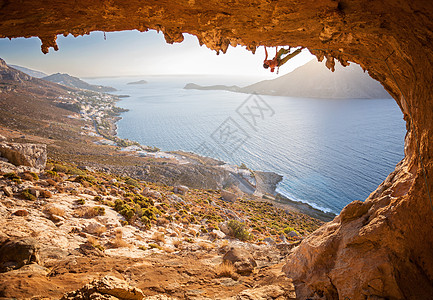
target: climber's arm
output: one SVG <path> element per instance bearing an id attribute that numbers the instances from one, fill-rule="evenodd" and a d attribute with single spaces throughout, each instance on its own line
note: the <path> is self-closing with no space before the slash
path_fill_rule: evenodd
<path id="1" fill-rule="evenodd" d="M 301 52 L 303 48 L 300 48 L 294 51 L 294 52 L 289 54 L 279 61 L 278 66 L 279 67 L 286 63 L 286 62 L 300 53 L 301 53 Z"/>

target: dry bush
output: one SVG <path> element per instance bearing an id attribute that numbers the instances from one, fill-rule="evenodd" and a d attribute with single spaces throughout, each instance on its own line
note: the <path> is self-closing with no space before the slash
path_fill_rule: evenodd
<path id="1" fill-rule="evenodd" d="M 61 208 L 54 206 L 49 206 L 43 211 L 46 213 L 50 216 L 54 215 L 62 217 L 65 215 L 65 211 Z"/>
<path id="2" fill-rule="evenodd" d="M 236 280 L 238 279 L 238 274 L 237 276 L 236 270 L 232 263 L 229 261 L 223 261 L 223 262 L 215 267 L 215 270 L 217 277 L 227 277 Z"/>
<path id="3" fill-rule="evenodd" d="M 155 232 L 152 238 L 154 240 L 158 242 L 165 243 L 165 235 L 163 233 L 159 232 Z"/>
<path id="4" fill-rule="evenodd" d="M 105 226 L 101 226 L 97 228 L 96 228 L 94 233 L 98 236 L 101 236 L 105 231 L 106 233 L 107 228 Z"/>
<path id="5" fill-rule="evenodd" d="M 113 240 L 110 242 L 110 246 L 113 248 L 119 248 L 126 247 L 130 247 L 131 245 L 127 243 L 127 242 L 123 240 L 123 234 L 121 229 L 117 229 L 115 232 L 115 236 Z"/>
<path id="6" fill-rule="evenodd" d="M 97 240 L 97 239 L 91 236 L 88 236 L 87 239 L 87 243 L 89 243 L 91 245 L 95 248 L 99 249 L 100 251 L 104 251 L 105 249 Z"/>
<path id="7" fill-rule="evenodd" d="M 165 226 L 169 224 L 170 222 L 167 218 L 161 217 L 163 218 L 158 218 L 157 221 L 157 225 L 160 226 Z"/>
<path id="8" fill-rule="evenodd" d="M 209 251 L 215 248 L 215 245 L 211 243 L 202 241 L 203 242 L 199 242 L 198 244 L 200 247 L 201 248 L 206 251 Z"/>
<path id="9" fill-rule="evenodd" d="M 75 214 L 78 217 L 92 218 L 99 215 L 104 215 L 105 213 L 105 207 L 95 206 L 93 207 L 82 207 L 78 209 L 77 210 Z"/>

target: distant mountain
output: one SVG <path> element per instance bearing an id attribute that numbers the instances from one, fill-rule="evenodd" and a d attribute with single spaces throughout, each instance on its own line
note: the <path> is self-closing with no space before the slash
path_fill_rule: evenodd
<path id="1" fill-rule="evenodd" d="M 4 60 L 0 58 L 0 81 L 5 82 L 3 81 L 14 82 L 20 82 L 31 81 L 32 77 L 22 72 L 8 66 Z M 3 84 L 2 84 L 2 88 L 3 86 L 4 85 L 5 87 L 8 85 Z M 12 88 L 10 85 L 8 88 Z"/>
<path id="2" fill-rule="evenodd" d="M 134 85 L 147 84 L 147 81 L 145 80 L 140 80 L 138 81 L 126 83 L 129 85 Z"/>
<path id="3" fill-rule="evenodd" d="M 353 64 L 347 67 L 343 67 L 338 62 L 335 67 L 335 72 L 332 72 L 326 68 L 325 64 L 313 60 L 289 73 L 272 80 L 266 80 L 238 89 L 234 86 L 225 86 L 203 87 L 192 84 L 187 84 L 184 88 L 193 88 L 203 90 L 207 90 L 211 89 L 218 90 L 225 90 L 246 93 L 255 93 L 267 95 L 296 97 L 303 98 L 319 98 L 342 99 L 350 99 L 354 98 L 365 99 L 373 99 L 392 98 L 380 84 L 371 78 L 357 65 Z"/>
<path id="4" fill-rule="evenodd" d="M 92 85 L 76 77 L 71 76 L 67 74 L 56 73 L 42 78 L 42 79 L 70 87 L 89 90 L 99 92 L 113 92 L 117 90 L 115 88 L 98 85 Z"/>
<path id="5" fill-rule="evenodd" d="M 242 92 L 242 88 L 238 86 L 235 85 L 231 86 L 220 85 L 206 86 L 202 86 L 192 83 L 187 83 L 189 84 L 185 85 L 184 89 L 188 89 L 207 90 L 225 90 L 235 92 Z"/>
<path id="6" fill-rule="evenodd" d="M 48 76 L 47 75 L 47 74 L 40 71 L 35 70 L 20 66 L 16 65 L 8 65 L 11 67 L 22 72 L 26 73 L 26 74 L 36 78 L 40 78 Z"/>

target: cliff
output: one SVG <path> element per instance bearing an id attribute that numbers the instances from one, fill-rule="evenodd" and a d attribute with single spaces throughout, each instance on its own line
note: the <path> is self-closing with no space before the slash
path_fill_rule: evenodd
<path id="1" fill-rule="evenodd" d="M 46 53 L 50 47 L 57 49 L 56 38 L 58 34 L 84 35 L 92 31 L 146 30 L 153 29 L 163 31 L 167 43 L 182 42 L 184 32 L 196 35 L 200 43 L 214 50 L 226 52 L 229 46 L 242 45 L 253 51 L 259 46 L 304 46 L 321 61 L 326 58 L 326 67 L 334 69 L 336 59 L 346 66 L 349 61 L 357 63 L 374 79 L 378 80 L 395 100 L 403 112 L 408 131 L 405 141 L 405 157 L 395 170 L 366 201 L 349 204 L 338 217 L 314 233 L 290 254 L 285 270 L 293 278 L 299 298 L 358 299 L 429 299 L 433 297 L 433 237 L 431 233 L 433 217 L 430 195 L 433 185 L 433 148 L 431 144 L 433 137 L 433 113 L 431 97 L 433 88 L 433 2 L 420 0 L 408 1 L 334 1 L 330 0 L 306 1 L 285 0 L 229 1 L 187 1 L 173 2 L 152 0 L 144 2 L 136 0 L 128 1 L 89 2 L 84 0 L 54 4 L 41 0 L 5 2 L 0 13 L 0 37 L 21 37 L 40 36 L 42 43 L 42 51 Z"/>

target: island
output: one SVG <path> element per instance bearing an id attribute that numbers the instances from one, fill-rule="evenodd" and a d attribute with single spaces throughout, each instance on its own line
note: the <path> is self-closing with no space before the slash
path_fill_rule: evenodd
<path id="1" fill-rule="evenodd" d="M 129 85 L 138 85 L 145 84 L 149 83 L 145 80 L 140 80 L 138 81 L 126 83 Z"/>

